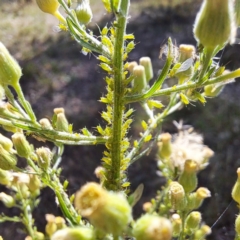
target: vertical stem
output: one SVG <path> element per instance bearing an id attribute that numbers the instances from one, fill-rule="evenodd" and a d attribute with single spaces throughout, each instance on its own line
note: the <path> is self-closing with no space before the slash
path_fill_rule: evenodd
<path id="1" fill-rule="evenodd" d="M 203 64 L 202 69 L 200 73 L 198 82 L 201 83 L 202 83 L 204 79 L 203 78 L 205 74 L 210 62 L 214 52 L 214 49 L 208 48 L 206 48 L 205 51 L 205 55 L 203 59 Z"/>
<path id="2" fill-rule="evenodd" d="M 121 145 L 122 135 L 121 133 L 123 121 L 124 102 L 123 99 L 124 95 L 123 78 L 123 62 L 124 42 L 124 38 L 126 27 L 127 17 L 129 4 L 129 0 L 122 0 L 121 2 L 120 11 L 117 15 L 117 19 L 115 27 L 116 31 L 116 37 L 114 45 L 113 65 L 114 85 L 113 94 L 114 92 L 113 101 L 113 118 L 112 129 L 113 133 L 111 141 L 112 155 L 112 165 L 108 176 L 108 180 L 106 183 L 106 187 L 110 190 L 119 190 L 121 186 L 120 177 L 121 152 Z"/>

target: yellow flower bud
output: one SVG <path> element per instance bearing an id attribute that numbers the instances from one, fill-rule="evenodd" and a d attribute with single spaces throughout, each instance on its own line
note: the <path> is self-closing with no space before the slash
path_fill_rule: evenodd
<path id="1" fill-rule="evenodd" d="M 197 211 L 194 211 L 192 212 L 187 216 L 186 221 L 186 229 L 190 231 L 191 232 L 195 231 L 199 226 L 202 219 L 201 214 L 201 213 Z"/>
<path id="2" fill-rule="evenodd" d="M 17 159 L 16 156 L 7 151 L 0 145 L 0 169 L 5 170 L 11 170 L 15 168 L 17 163 Z"/>
<path id="3" fill-rule="evenodd" d="M 139 66 L 135 66 L 133 69 L 134 80 L 133 81 L 133 92 L 140 92 L 144 91 L 147 87 L 147 83 L 146 79 L 145 70 L 143 66 L 137 65 Z"/>
<path id="4" fill-rule="evenodd" d="M 240 215 L 237 215 L 235 222 L 235 230 L 238 236 L 240 236 Z"/>
<path id="5" fill-rule="evenodd" d="M 78 20 L 80 23 L 85 25 L 89 23 L 90 22 L 91 22 L 92 16 L 92 14 L 93 16 L 92 11 L 90 7 L 89 0 L 81 0 L 83 1 L 79 4 L 77 6 L 75 10 L 76 15 Z"/>
<path id="6" fill-rule="evenodd" d="M 179 214 L 173 214 L 171 219 L 173 228 L 173 235 L 174 237 L 178 237 L 182 230 L 182 219 L 181 219 Z"/>
<path id="7" fill-rule="evenodd" d="M 232 197 L 239 205 L 240 203 L 240 167 L 239 169 L 238 167 L 237 172 L 238 177 L 236 182 L 232 190 Z"/>
<path id="8" fill-rule="evenodd" d="M 202 204 L 204 199 L 210 197 L 211 197 L 211 193 L 207 188 L 201 187 L 199 188 L 198 188 L 196 192 L 190 194 L 188 198 L 188 203 L 187 205 L 189 210 L 198 209 Z"/>
<path id="9" fill-rule="evenodd" d="M 233 19 L 234 14 L 232 7 L 233 1 L 225 0 L 204 0 L 200 11 L 197 16 L 194 26 L 194 34 L 196 38 L 200 44 L 207 48 L 213 49 L 219 45 L 222 46 L 229 41 L 232 42 L 233 32 L 235 29 Z"/>
<path id="10" fill-rule="evenodd" d="M 90 228 L 84 227 L 77 227 L 75 228 L 66 228 L 59 230 L 51 236 L 51 240 L 93 240 L 97 239 L 95 237 L 94 230 Z"/>
<path id="11" fill-rule="evenodd" d="M 128 65 L 128 69 L 131 74 L 133 73 L 133 71 L 134 67 L 138 66 L 138 65 L 136 61 L 132 61 L 134 62 L 130 62 Z"/>
<path id="12" fill-rule="evenodd" d="M 153 69 L 151 59 L 148 57 L 142 57 L 141 59 L 140 57 L 139 64 L 144 67 L 145 71 L 146 81 L 149 82 L 153 77 Z"/>
<path id="13" fill-rule="evenodd" d="M 205 239 L 205 237 L 211 234 L 212 232 L 211 228 L 210 227 L 206 225 L 202 225 L 201 228 L 196 231 L 194 235 L 194 240 Z"/>
<path id="14" fill-rule="evenodd" d="M 11 150 L 12 152 L 13 145 L 12 141 L 8 138 L 4 136 L 1 134 L 0 135 L 0 143 L 4 149 L 10 152 Z"/>
<path id="15" fill-rule="evenodd" d="M 178 182 L 174 181 L 170 184 L 168 193 L 172 208 L 175 210 L 184 210 L 186 206 L 186 201 L 184 188 L 178 183 Z"/>
<path id="16" fill-rule="evenodd" d="M 136 239 L 137 240 L 171 240 L 172 238 L 172 227 L 171 223 L 168 219 L 161 217 L 148 214 L 146 214 L 137 220 L 133 227 L 133 235 Z"/>
<path id="17" fill-rule="evenodd" d="M 16 150 L 18 155 L 21 157 L 28 158 L 32 151 L 32 149 L 24 134 L 19 132 L 18 132 L 14 134 L 13 133 L 12 138 L 13 144 Z"/>
<path id="18" fill-rule="evenodd" d="M 69 130 L 68 126 L 69 128 L 69 126 L 68 122 L 64 113 L 59 113 L 57 114 L 56 125 L 56 129 L 60 131 L 68 132 Z"/>
<path id="19" fill-rule="evenodd" d="M 38 165 L 45 170 L 47 170 L 50 165 L 51 161 L 53 157 L 53 155 L 49 148 L 43 147 L 36 149 L 36 153 L 38 157 Z"/>
<path id="20" fill-rule="evenodd" d="M 193 191 L 196 189 L 198 181 L 197 177 L 197 173 L 198 167 L 196 162 L 191 160 L 186 160 L 184 167 L 184 169 L 179 178 L 179 182 L 183 187 L 186 193 L 188 193 Z"/>
<path id="21" fill-rule="evenodd" d="M 8 171 L 2 170 L 0 167 L 0 184 L 5 185 L 9 185 L 11 183 L 12 177 L 10 172 Z"/>
<path id="22" fill-rule="evenodd" d="M 51 124 L 49 120 L 46 118 L 42 118 L 42 120 L 41 118 L 39 122 L 43 129 L 50 130 L 52 130 L 53 129 Z"/>
<path id="23" fill-rule="evenodd" d="M 34 174 L 29 174 L 29 182 L 28 187 L 30 192 L 34 194 L 34 193 L 37 194 L 38 194 L 42 184 L 41 183 L 41 182 L 38 176 Z"/>
<path id="24" fill-rule="evenodd" d="M 3 44 L 4 43 L 0 42 L 0 84 L 4 86 L 5 85 L 10 85 L 14 87 L 14 86 L 18 85 L 20 77 L 22 76 L 22 71 L 19 65 L 16 60 L 12 57 L 7 49 Z"/>
<path id="25" fill-rule="evenodd" d="M 60 5 L 58 1 L 59 0 L 36 0 L 38 6 L 42 11 L 46 13 L 53 14 L 57 11 L 58 11 L 58 9 Z"/>
<path id="26" fill-rule="evenodd" d="M 158 143 L 159 149 L 159 154 L 160 158 L 164 159 L 168 159 L 171 155 L 172 151 L 172 147 L 171 140 L 172 136 L 168 133 L 164 133 L 160 135 L 160 141 L 162 141 Z"/>
<path id="27" fill-rule="evenodd" d="M 179 84 L 183 84 L 186 80 L 190 78 L 193 72 L 193 60 L 195 53 L 195 47 L 191 45 L 183 44 L 182 43 L 179 47 L 179 60 L 178 58 L 179 63 L 183 63 L 177 71 L 175 75 L 178 79 L 179 80 Z M 190 59 L 190 63 L 189 61 Z"/>
<path id="28" fill-rule="evenodd" d="M 5 194 L 7 193 L 1 192 L 0 195 L 0 201 L 2 201 L 2 202 L 6 207 L 10 208 L 14 206 L 15 205 L 15 201 L 13 197 L 9 195 Z"/>
<path id="29" fill-rule="evenodd" d="M 81 188 L 76 194 L 75 199 L 75 206 L 82 216 L 88 218 L 94 227 L 95 227 L 106 233 L 110 233 L 119 234 L 124 230 L 131 219 L 131 208 L 126 199 L 122 194 L 112 193 L 113 192 L 108 192 L 102 188 L 99 184 L 95 183 L 88 183 Z"/>
<path id="30" fill-rule="evenodd" d="M 43 12 L 51 14 L 57 18 L 57 19 L 63 23 L 66 23 L 66 21 L 64 17 L 62 16 L 58 10 L 60 6 L 59 2 L 57 1 L 59 0 L 36 0 L 38 6 Z"/>

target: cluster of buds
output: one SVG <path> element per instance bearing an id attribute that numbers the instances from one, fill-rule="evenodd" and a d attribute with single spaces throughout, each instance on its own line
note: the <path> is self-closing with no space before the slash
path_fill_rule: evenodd
<path id="1" fill-rule="evenodd" d="M 148 88 L 148 83 L 153 77 L 153 71 L 151 59 L 148 57 L 141 57 L 139 61 L 139 66 L 137 62 L 133 62 L 129 63 L 128 68 L 129 72 L 133 75 L 134 78 L 132 84 L 132 91 L 135 92 L 142 92 Z"/>
<path id="2" fill-rule="evenodd" d="M 66 228 L 66 224 L 64 219 L 63 218 L 59 216 L 55 217 L 54 215 L 50 214 L 46 214 L 46 217 L 47 223 L 45 227 L 45 231 L 47 235 L 51 237 L 53 234 L 59 230 Z"/>
<path id="3" fill-rule="evenodd" d="M 109 192 L 103 189 L 99 184 L 95 183 L 88 183 L 81 188 L 75 195 L 75 206 L 82 216 L 88 218 L 92 225 L 98 229 L 105 233 L 110 233 L 118 235 L 125 229 L 132 218 L 131 212 L 131 208 L 127 200 L 123 194 L 117 193 Z"/>
<path id="4" fill-rule="evenodd" d="M 6 207 L 13 207 L 17 205 L 18 201 L 22 201 L 22 198 L 26 199 L 31 196 L 32 197 L 36 197 L 40 194 L 40 190 L 42 185 L 37 175 L 21 173 L 14 173 L 10 171 L 2 170 L 0 168 L 0 173 L 1 179 L 0 183 L 4 185 L 15 192 L 16 193 L 12 195 L 8 195 L 4 193 L 0 193 L 0 199 Z"/>

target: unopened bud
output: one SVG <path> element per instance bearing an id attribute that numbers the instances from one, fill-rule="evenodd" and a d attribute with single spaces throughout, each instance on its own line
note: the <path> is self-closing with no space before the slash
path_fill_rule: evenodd
<path id="1" fill-rule="evenodd" d="M 240 236 L 240 215 L 237 215 L 235 222 L 235 230 L 238 236 Z"/>
<path id="2" fill-rule="evenodd" d="M 198 181 L 197 178 L 197 173 L 198 167 L 196 162 L 192 160 L 186 160 L 185 162 L 184 169 L 179 178 L 179 182 L 183 187 L 186 193 L 188 193 L 193 191 L 196 189 Z"/>
<path id="3" fill-rule="evenodd" d="M 130 62 L 128 66 L 128 69 L 131 74 L 133 73 L 133 71 L 134 67 L 138 66 L 137 62 L 135 61 L 131 62 Z"/>
<path id="4" fill-rule="evenodd" d="M 57 11 L 60 5 L 58 1 L 59 0 L 36 0 L 37 4 L 42 11 L 46 13 L 53 14 Z"/>
<path id="5" fill-rule="evenodd" d="M 133 82 L 133 91 L 136 92 L 140 92 L 144 91 L 147 87 L 147 83 L 146 78 L 145 71 L 144 67 L 139 65 L 140 66 L 135 66 L 133 70 L 134 79 Z"/>
<path id="6" fill-rule="evenodd" d="M 59 113 L 57 114 L 56 125 L 56 129 L 60 131 L 67 132 L 69 131 L 69 126 L 68 122 L 64 113 Z"/>
<path id="7" fill-rule="evenodd" d="M 0 184 L 5 185 L 9 185 L 11 183 L 12 177 L 10 172 L 5 170 L 2 170 L 0 167 Z"/>
<path id="8" fill-rule="evenodd" d="M 235 201 L 239 204 L 240 204 L 240 167 L 239 169 L 238 167 L 237 172 L 238 177 L 236 182 L 232 190 L 232 197 L 234 200 Z"/>
<path id="9" fill-rule="evenodd" d="M 185 209 L 186 205 L 186 200 L 184 188 L 178 183 L 178 182 L 174 181 L 170 184 L 168 193 L 172 208 L 175 210 L 181 210 Z"/>
<path id="10" fill-rule="evenodd" d="M 15 155 L 10 153 L 11 152 L 6 151 L 0 144 L 0 169 L 5 170 L 11 170 L 15 168 L 13 167 L 15 167 L 17 163 L 17 159 Z"/>
<path id="11" fill-rule="evenodd" d="M 204 238 L 212 233 L 212 231 L 210 227 L 206 225 L 202 225 L 200 228 L 200 229 L 197 230 L 194 235 L 194 239 L 196 240 L 201 239 L 206 239 Z"/>
<path id="12" fill-rule="evenodd" d="M 49 120 L 46 118 L 42 118 L 39 122 L 43 129 L 50 130 L 52 130 L 53 129 L 51 124 Z"/>
<path id="13" fill-rule="evenodd" d="M 0 195 L 0 201 L 2 201 L 2 202 L 6 207 L 10 208 L 14 206 L 15 204 L 15 202 L 12 196 L 8 195 L 3 192 L 1 192 Z"/>
<path id="14" fill-rule="evenodd" d="M 179 214 L 173 214 L 172 217 L 173 234 L 174 237 L 178 237 L 180 234 L 182 230 L 182 219 L 181 219 Z"/>
<path id="15" fill-rule="evenodd" d="M 35 194 L 39 193 L 39 191 L 41 187 L 41 181 L 40 181 L 38 176 L 35 174 L 30 174 L 29 177 L 29 182 L 28 187 L 30 192 L 34 194 L 35 192 Z"/>
<path id="16" fill-rule="evenodd" d="M 60 113 L 65 113 L 65 112 L 64 108 L 54 108 L 54 110 L 53 111 L 55 115 L 56 113 L 56 115 Z"/>
<path id="17" fill-rule="evenodd" d="M 131 208 L 125 197 L 121 194 L 114 193 L 108 192 L 102 188 L 99 184 L 93 183 L 88 183 L 81 188 L 76 194 L 75 199 L 75 207 L 80 213 L 83 217 L 87 217 L 89 219 L 93 226 L 106 233 L 113 233 L 117 235 L 119 234 L 124 230 L 131 219 Z"/>
<path id="18" fill-rule="evenodd" d="M 160 240 L 158 239 L 171 240 L 172 238 L 172 227 L 171 223 L 168 219 L 154 215 L 146 214 L 137 220 L 133 227 L 133 235 L 136 239 L 137 240 Z"/>
<path id="19" fill-rule="evenodd" d="M 201 215 L 201 213 L 197 211 L 194 211 L 192 212 L 187 216 L 186 221 L 186 226 L 187 230 L 190 230 L 190 232 L 194 232 L 199 226 L 202 218 Z"/>
<path id="20" fill-rule="evenodd" d="M 63 23 L 66 23 L 65 19 L 60 13 L 58 10 L 60 6 L 59 2 L 57 1 L 59 0 L 36 0 L 38 6 L 43 12 L 51 14 L 57 18 L 57 19 Z"/>
<path id="21" fill-rule="evenodd" d="M 66 223 L 65 219 L 59 216 L 55 217 L 55 222 L 57 226 L 58 231 L 59 230 L 66 227 Z"/>
<path id="22" fill-rule="evenodd" d="M 217 97 L 222 91 L 225 85 L 219 85 L 219 86 L 215 84 L 210 84 L 212 85 L 208 85 L 204 87 L 204 95 L 207 97 Z"/>
<path id="23" fill-rule="evenodd" d="M 46 217 L 47 223 L 45 227 L 45 232 L 49 235 L 47 236 L 52 236 L 57 230 L 57 226 L 55 222 L 55 216 L 51 214 L 46 214 L 45 219 Z"/>
<path id="24" fill-rule="evenodd" d="M 12 141 L 8 138 L 1 134 L 0 135 L 0 143 L 5 150 L 10 151 L 12 150 L 13 146 L 13 145 Z"/>
<path id="25" fill-rule="evenodd" d="M 19 132 L 18 132 L 14 134 L 13 133 L 12 138 L 13 144 L 16 150 L 18 155 L 21 157 L 28 158 L 32 151 L 32 149 L 24 134 Z"/>
<path id="26" fill-rule="evenodd" d="M 144 57 L 140 58 L 139 62 L 141 66 L 143 66 L 145 70 L 146 81 L 149 82 L 153 77 L 153 69 L 151 59 L 148 57 Z"/>
<path id="27" fill-rule="evenodd" d="M 199 188 L 198 188 L 196 192 L 190 194 L 188 198 L 188 203 L 187 205 L 189 210 L 198 209 L 202 204 L 204 199 L 209 198 L 207 197 L 211 197 L 211 193 L 207 188 L 201 187 Z"/>
<path id="28" fill-rule="evenodd" d="M 233 18 L 234 14 L 232 8 L 233 1 L 225 0 L 204 0 L 204 1 L 195 21 L 194 28 L 194 34 L 199 43 L 203 45 L 204 47 L 212 49 L 219 45 L 222 46 L 229 41 L 232 42 L 231 37 L 234 37 L 232 31 L 235 31 L 233 24 Z"/>
<path id="29" fill-rule="evenodd" d="M 7 49 L 3 44 L 4 43 L 0 42 L 0 84 L 4 86 L 9 85 L 14 86 L 18 85 L 20 77 L 22 76 L 22 71 L 18 63 L 17 62 L 11 55 Z"/>
<path id="30" fill-rule="evenodd" d="M 78 20 L 80 23 L 85 25 L 89 23 L 91 21 L 93 13 L 92 15 L 92 13 L 91 6 L 90 8 L 89 0 L 82 0 L 82 2 L 78 4 L 75 10 L 76 15 Z"/>
<path id="31" fill-rule="evenodd" d="M 36 149 L 36 153 L 38 157 L 38 165 L 45 170 L 47 170 L 50 165 L 51 161 L 53 157 L 53 155 L 49 148 L 43 147 Z"/>
<path id="32" fill-rule="evenodd" d="M 160 135 L 160 139 L 161 143 L 160 141 L 158 145 L 159 147 L 159 151 L 158 151 L 160 158 L 164 159 L 168 159 L 171 156 L 172 152 L 172 147 L 171 140 L 172 136 L 168 133 L 164 133 Z"/>
<path id="33" fill-rule="evenodd" d="M 195 53 L 195 47 L 191 45 L 183 44 L 179 46 L 179 58 L 178 60 L 181 65 L 178 70 L 177 70 L 175 75 L 178 79 L 179 80 L 179 84 L 183 84 L 184 82 L 190 78 L 193 72 L 193 60 Z"/>
<path id="34" fill-rule="evenodd" d="M 150 211 L 151 207 L 152 209 L 153 204 L 151 202 L 147 202 L 143 204 L 143 210 L 146 212 Z"/>
<path id="35" fill-rule="evenodd" d="M 79 227 L 75 228 L 66 228 L 59 230 L 51 236 L 51 240 L 88 240 L 93 240 L 97 239 L 95 237 L 94 231 L 92 228 L 82 227 Z"/>

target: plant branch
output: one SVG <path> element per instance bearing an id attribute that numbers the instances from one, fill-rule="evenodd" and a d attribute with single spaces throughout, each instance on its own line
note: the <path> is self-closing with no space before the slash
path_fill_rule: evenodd
<path id="1" fill-rule="evenodd" d="M 156 91 L 155 93 L 150 96 L 146 96 L 145 94 L 141 94 L 129 96 L 126 96 L 124 100 L 125 100 L 125 103 L 129 103 L 141 101 L 145 100 L 151 97 L 156 97 L 164 95 L 169 95 L 172 93 L 182 91 L 182 90 L 193 89 L 201 88 L 208 85 L 215 84 L 221 82 L 223 82 L 227 80 L 236 78 L 240 77 L 240 68 L 228 74 L 226 74 L 213 78 L 210 79 L 204 82 L 187 82 L 183 84 L 176 86 L 171 87 Z"/>

